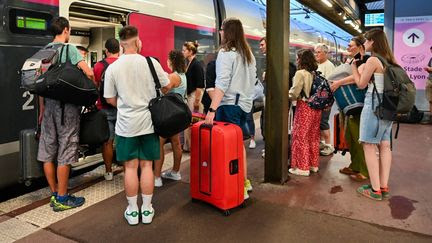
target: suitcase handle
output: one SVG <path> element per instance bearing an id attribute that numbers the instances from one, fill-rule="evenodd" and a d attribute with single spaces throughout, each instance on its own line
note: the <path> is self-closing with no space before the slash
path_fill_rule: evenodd
<path id="1" fill-rule="evenodd" d="M 230 175 L 233 175 L 238 174 L 239 170 L 238 163 L 238 159 L 230 161 L 229 166 L 229 171 Z"/>

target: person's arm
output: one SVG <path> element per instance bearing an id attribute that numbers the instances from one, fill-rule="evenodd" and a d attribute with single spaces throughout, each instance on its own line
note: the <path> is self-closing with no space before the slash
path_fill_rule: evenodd
<path id="1" fill-rule="evenodd" d="M 425 67 L 424 70 L 429 73 L 432 73 L 432 67 Z"/>
<path id="2" fill-rule="evenodd" d="M 303 89 L 304 83 L 304 78 L 305 78 L 301 72 L 299 71 L 297 71 L 293 79 L 293 85 L 289 91 L 289 99 L 292 100 L 297 100 L 300 96 Z"/>
<path id="3" fill-rule="evenodd" d="M 106 99 L 107 103 L 115 107 L 117 107 L 117 91 L 115 85 L 115 80 L 112 69 L 112 66 L 109 66 L 106 71 L 105 73 L 104 88 L 104 98 Z"/>
<path id="4" fill-rule="evenodd" d="M 43 97 L 39 96 L 39 114 L 38 121 L 40 125 L 42 121 L 45 108 L 44 99 Z"/>
<path id="5" fill-rule="evenodd" d="M 375 68 L 379 65 L 379 61 L 376 57 L 373 57 L 369 58 L 364 66 L 362 74 L 360 75 L 359 69 L 357 67 L 356 62 L 351 63 L 354 78 L 355 82 L 360 89 L 363 89 L 367 87 L 370 80 L 373 74 L 376 70 L 378 68 Z"/>
<path id="6" fill-rule="evenodd" d="M 168 78 L 170 82 L 167 86 L 161 88 L 162 93 L 166 94 L 167 93 L 173 88 L 174 88 L 178 87 L 181 83 L 181 79 L 179 75 L 175 73 L 172 73 L 168 75 Z"/>
<path id="7" fill-rule="evenodd" d="M 96 86 L 97 84 L 97 82 L 96 84 L 94 74 L 93 72 L 90 67 L 89 67 L 85 61 L 80 61 L 77 65 L 84 73 L 89 79 L 93 81 Z"/>
<path id="8" fill-rule="evenodd" d="M 232 64 L 233 62 L 228 54 L 220 50 L 216 63 L 216 75 L 215 88 L 212 96 L 212 101 L 210 107 L 212 110 L 216 110 L 219 106 L 225 93 L 228 89 L 231 83 Z M 208 111 L 205 123 L 208 124 L 212 124 L 215 116 L 215 112 Z"/>

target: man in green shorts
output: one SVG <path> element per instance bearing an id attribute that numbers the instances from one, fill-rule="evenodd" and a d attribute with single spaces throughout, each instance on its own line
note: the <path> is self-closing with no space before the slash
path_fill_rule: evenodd
<path id="1" fill-rule="evenodd" d="M 124 213 L 124 217 L 130 225 L 135 225 L 139 223 L 139 216 L 141 215 L 142 223 L 147 224 L 151 223 L 155 213 L 151 203 L 154 187 L 154 177 L 152 167 L 152 161 L 160 159 L 159 137 L 154 132 L 151 116 L 148 106 L 151 99 L 156 98 L 155 84 L 147 62 L 145 58 L 139 54 L 142 44 L 138 36 L 138 30 L 132 26 L 126 26 L 119 33 L 120 39 L 120 43 L 124 50 L 124 54 L 119 57 L 117 61 L 111 64 L 107 69 L 105 74 L 104 95 L 108 103 L 117 108 L 117 120 L 115 128 L 116 138 L 115 137 L 117 157 L 117 161 L 124 161 L 125 175 L 125 189 L 128 205 Z M 152 59 L 153 64 L 162 87 L 168 86 L 169 81 L 161 66 L 156 60 Z M 138 188 L 141 188 L 143 204 L 140 211 L 137 205 Z M 141 170 L 141 175 L 138 179 L 138 166 Z"/>

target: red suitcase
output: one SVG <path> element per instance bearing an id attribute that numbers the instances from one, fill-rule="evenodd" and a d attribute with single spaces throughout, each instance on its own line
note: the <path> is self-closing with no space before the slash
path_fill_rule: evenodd
<path id="1" fill-rule="evenodd" d="M 334 117 L 334 143 L 335 153 L 338 153 L 336 152 L 341 151 L 342 155 L 345 155 L 347 151 L 348 153 L 349 151 L 349 146 L 345 138 L 345 127 L 343 123 L 341 122 L 340 115 L 338 112 Z"/>
<path id="2" fill-rule="evenodd" d="M 230 215 L 230 209 L 243 205 L 244 199 L 244 175 L 243 136 L 241 128 L 233 124 L 222 122 L 215 122 L 213 126 L 206 125 L 204 122 L 197 122 L 192 127 L 191 167 L 190 176 L 190 192 L 193 200 L 200 200 L 211 204 L 222 210 L 226 216 Z"/>

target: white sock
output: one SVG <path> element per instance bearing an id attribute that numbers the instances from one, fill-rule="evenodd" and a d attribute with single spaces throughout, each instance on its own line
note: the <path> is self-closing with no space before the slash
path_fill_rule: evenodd
<path id="1" fill-rule="evenodd" d="M 128 197 L 127 195 L 128 207 L 129 213 L 133 211 L 140 211 L 138 210 L 137 199 L 137 194 L 136 196 Z"/>
<path id="2" fill-rule="evenodd" d="M 142 194 L 143 205 L 142 206 L 143 209 L 150 209 L 152 205 L 151 203 L 153 194 L 148 195 Z"/>

